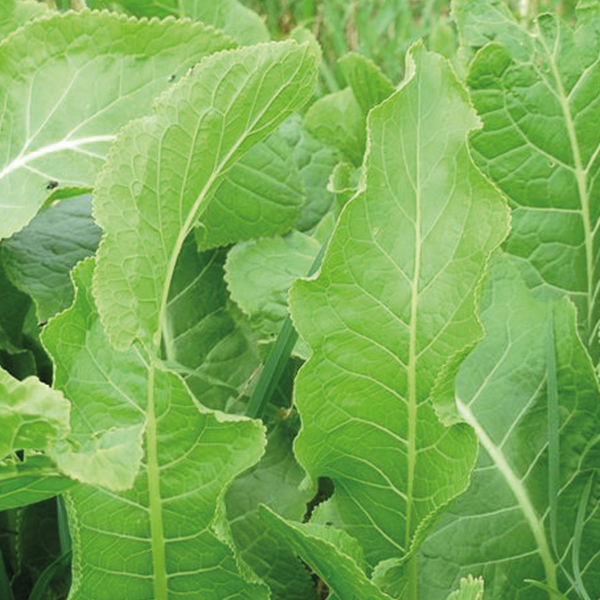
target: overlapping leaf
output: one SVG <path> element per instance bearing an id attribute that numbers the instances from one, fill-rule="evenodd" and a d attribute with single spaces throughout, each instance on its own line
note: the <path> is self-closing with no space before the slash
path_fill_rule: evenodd
<path id="1" fill-rule="evenodd" d="M 577 304 L 582 337 L 591 349 L 594 360 L 599 356 L 598 325 L 600 320 L 599 217 L 600 131 L 597 126 L 600 119 L 600 15 L 597 3 L 589 4 L 574 28 L 549 14 L 538 18 L 535 32 L 529 34 L 518 25 L 502 2 L 490 0 L 455 0 L 454 11 L 464 44 L 473 47 L 483 46 L 470 67 L 468 83 L 474 104 L 484 123 L 483 130 L 472 135 L 471 142 L 477 162 L 510 198 L 514 207 L 511 233 L 505 249 L 515 258 L 530 286 L 553 296 L 567 294 Z"/>
<path id="2" fill-rule="evenodd" d="M 224 489 L 234 477 L 257 461 L 263 451 L 264 435 L 258 422 L 230 417 L 204 409 L 194 399 L 180 377 L 151 363 L 139 344 L 123 352 L 114 351 L 106 337 L 96 311 L 91 291 L 93 261 L 88 259 L 73 271 L 77 289 L 75 305 L 50 322 L 43 336 L 57 365 L 56 386 L 67 394 L 74 404 L 71 441 L 87 444 L 90 437 L 100 440 L 95 457 L 103 463 L 103 451 L 109 452 L 107 437 L 129 432 L 130 447 L 137 442 L 133 433 L 139 426 L 143 427 L 143 456 L 136 458 L 134 451 L 121 445 L 116 456 L 109 457 L 118 469 L 117 457 L 133 473 L 132 490 L 113 493 L 99 487 L 80 485 L 68 495 L 70 528 L 73 539 L 74 563 L 72 598 L 90 600 L 150 597 L 160 599 L 189 597 L 191 593 L 206 598 L 266 599 L 266 588 L 247 582 L 240 574 L 230 547 L 217 532 L 218 506 Z"/>
<path id="3" fill-rule="evenodd" d="M 309 98 L 315 85 L 317 53 L 311 46 L 288 42 L 256 46 L 217 54 L 205 60 L 179 86 L 175 86 L 155 104 L 153 116 L 133 122 L 124 129 L 111 151 L 110 163 L 99 179 L 95 203 L 95 215 L 107 234 L 101 244 L 94 286 L 99 309 L 111 340 L 117 347 L 127 347 L 135 338 L 157 346 L 164 325 L 170 284 L 178 255 L 192 227 L 203 222 L 206 211 L 219 211 L 220 203 L 208 202 L 236 161 Z M 271 204 L 263 215 L 277 233 L 280 229 L 280 214 Z M 257 225 L 254 219 L 245 225 L 250 229 Z M 243 205 L 247 198 L 240 196 L 235 200 Z M 227 211 L 236 211 L 235 206 L 226 206 Z"/>
<path id="4" fill-rule="evenodd" d="M 35 301 L 39 321 L 47 321 L 50 317 L 67 308 L 73 300 L 73 289 L 69 274 L 72 267 L 82 259 L 94 254 L 100 241 L 101 232 L 91 216 L 91 196 L 83 196 L 64 200 L 50 207 L 35 217 L 27 227 L 4 242 L 2 246 L 2 257 L 8 276 L 20 289 L 28 293 Z M 0 305 L 6 310 L 6 306 L 0 299 Z"/>
<path id="5" fill-rule="evenodd" d="M 233 45 L 231 40 L 215 30 L 188 22 L 165 21 L 141 22 L 107 13 L 80 11 L 31 22 L 0 42 L 0 146 L 4 149 L 0 161 L 0 209 L 3 215 L 0 225 L 0 237 L 7 237 L 19 230 L 32 218 L 55 186 L 92 186 L 118 129 L 131 119 L 148 112 L 154 97 L 169 86 L 171 81 L 206 56 Z"/>
<path id="6" fill-rule="evenodd" d="M 592 364 L 577 334 L 574 308 L 568 300 L 548 302 L 534 299 L 516 269 L 506 257 L 499 256 L 492 261 L 491 278 L 484 297 L 482 315 L 486 337 L 465 360 L 457 378 L 456 403 L 460 416 L 475 429 L 480 441 L 481 453 L 469 490 L 458 499 L 422 549 L 423 580 L 426 600 L 439 599 L 467 573 L 482 575 L 486 581 L 486 599 L 548 599 L 548 593 L 527 583 L 526 579 L 536 580 L 571 597 L 572 590 L 575 519 L 583 488 L 600 463 L 600 410 L 598 385 Z M 586 511 L 581 545 L 577 550 L 583 581 L 592 599 L 600 594 L 600 558 L 597 544 L 600 533 L 600 507 L 593 499 Z M 550 457 L 552 438 L 549 414 L 553 409 L 548 397 L 550 387 L 549 352 L 555 355 L 555 374 L 558 403 L 558 457 L 556 492 L 553 488 Z M 596 478 L 594 499 L 599 493 Z"/>
<path id="7" fill-rule="evenodd" d="M 365 192 L 347 205 L 341 216 L 317 280 L 297 282 L 291 293 L 292 314 L 302 336 L 310 343 L 313 355 L 297 378 L 296 401 L 303 425 L 295 446 L 299 460 L 313 478 L 327 475 L 336 485 L 333 499 L 348 531 L 361 542 L 371 567 L 383 559 L 404 557 L 446 503 L 466 487 L 475 456 L 475 441 L 472 431 L 463 425 L 448 428 L 440 423 L 429 400 L 436 378 L 446 362 L 482 334 L 475 313 L 477 288 L 489 254 L 507 232 L 507 210 L 500 196 L 471 163 L 466 144 L 466 133 L 479 125 L 465 93 L 445 61 L 416 45 L 410 53 L 407 79 L 400 90 L 370 113 Z"/>

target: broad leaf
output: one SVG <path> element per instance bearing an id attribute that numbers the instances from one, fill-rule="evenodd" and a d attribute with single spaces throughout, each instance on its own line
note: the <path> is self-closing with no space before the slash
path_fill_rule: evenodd
<path id="1" fill-rule="evenodd" d="M 304 525 L 284 520 L 264 505 L 259 508 L 260 518 L 271 528 L 285 538 L 290 547 L 307 562 L 327 585 L 333 595 L 341 599 L 368 598 L 372 600 L 391 600 L 391 597 L 383 593 L 367 577 L 360 559 L 361 549 L 355 540 L 342 531 L 332 530 L 314 525 Z"/>
<path id="2" fill-rule="evenodd" d="M 298 521 L 305 515 L 306 506 L 314 493 L 310 490 L 299 491 L 299 487 L 304 477 L 304 473 L 295 460 L 292 450 L 292 443 L 295 430 L 288 421 L 282 421 L 270 432 L 265 455 L 253 470 L 236 480 L 226 496 L 227 509 L 232 535 L 241 558 L 250 565 L 255 573 L 270 586 L 273 599 L 280 598 L 287 600 L 318 600 L 317 591 L 309 573 L 282 537 L 267 527 L 259 517 L 257 510 L 259 504 L 265 504 L 286 518 Z"/>
<path id="3" fill-rule="evenodd" d="M 41 383 L 37 378 L 32 377 L 20 382 L 0 368 L 0 397 L 3 401 L 0 405 L 0 419 L 2 426 L 0 433 L 0 461 L 19 461 L 14 454 L 20 450 L 43 450 L 65 437 L 69 430 L 69 419 L 70 405 L 62 394 Z"/>
<path id="4" fill-rule="evenodd" d="M 300 173 L 305 196 L 305 203 L 300 216 L 295 225 L 300 231 L 306 231 L 316 226 L 327 213 L 332 203 L 333 197 L 327 190 L 327 182 L 332 171 L 339 160 L 339 152 L 332 147 L 325 145 L 308 133 L 300 115 L 292 115 L 279 129 L 293 149 L 293 153 Z"/>
<path id="5" fill-rule="evenodd" d="M 77 291 L 74 307 L 52 320 L 47 327 L 44 338 L 57 365 L 56 384 L 73 400 L 72 439 L 85 441 L 91 433 L 99 438 L 140 423 L 144 426 L 142 466 L 130 450 L 121 449 L 121 457 L 133 467 L 140 466 L 129 491 L 110 492 L 98 487 L 80 485 L 67 495 L 71 534 L 74 538 L 72 599 L 95 600 L 114 598 L 116 589 L 122 597 L 163 599 L 185 597 L 191 593 L 203 598 L 266 599 L 266 588 L 247 582 L 239 572 L 230 546 L 217 531 L 222 493 L 233 478 L 256 462 L 263 451 L 264 437 L 261 425 L 257 422 L 228 416 L 205 409 L 194 399 L 180 377 L 149 362 L 139 344 L 123 352 L 114 351 L 106 337 L 93 302 L 91 284 L 94 262 L 88 259 L 73 270 Z"/>
<path id="6" fill-rule="evenodd" d="M 467 578 L 461 579 L 460 585 L 460 589 L 450 594 L 447 600 L 480 600 L 483 598 L 484 586 L 484 582 L 482 578 L 474 579 L 470 576 Z"/>
<path id="7" fill-rule="evenodd" d="M 212 221 L 216 218 L 214 213 L 235 210 L 235 206 L 225 206 L 209 201 L 232 167 L 245 153 L 310 98 L 316 77 L 317 52 L 310 46 L 287 42 L 252 47 L 217 54 L 203 61 L 182 83 L 163 95 L 155 105 L 152 117 L 133 121 L 122 131 L 111 151 L 109 166 L 100 175 L 95 198 L 95 215 L 107 234 L 101 244 L 94 285 L 98 306 L 112 343 L 121 348 L 127 347 L 135 338 L 158 347 L 165 323 L 169 288 L 177 258 L 185 240 L 194 225 L 203 223 L 207 210 Z M 277 210 L 270 211 L 275 231 L 278 227 Z M 250 231 L 256 223 L 251 219 L 245 224 Z"/>
<path id="8" fill-rule="evenodd" d="M 238 244 L 229 252 L 225 266 L 227 283 L 233 299 L 250 318 L 250 323 L 263 335 L 277 335 L 288 313 L 287 304 L 287 297 L 290 286 L 295 280 L 308 274 L 321 245 L 317 239 L 295 231 L 287 236 L 274 238 L 264 238 Z"/>
<path id="9" fill-rule="evenodd" d="M 292 150 L 277 129 L 270 137 L 253 147 L 234 165 L 215 187 L 210 200 L 211 208 L 203 214 L 202 225 L 195 230 L 199 248 L 204 249 L 228 245 L 236 241 L 252 237 L 274 235 L 287 233 L 298 219 L 305 204 L 305 198 L 300 174 Z"/>
<path id="10" fill-rule="evenodd" d="M 56 186 L 91 186 L 119 127 L 135 117 L 147 113 L 155 96 L 168 87 L 171 81 L 209 54 L 232 46 L 233 42 L 218 32 L 190 22 L 163 21 L 141 22 L 109 14 L 82 11 L 57 15 L 28 24 L 0 43 L 0 104 L 4 107 L 0 117 L 0 144 L 5 150 L 0 161 L 0 206 L 3 216 L 0 226 L 0 238 L 9 236 L 29 222 Z M 31 40 L 45 40 L 33 46 Z"/>
<path id="11" fill-rule="evenodd" d="M 466 145 L 466 134 L 479 124 L 465 93 L 446 61 L 416 45 L 409 54 L 408 75 L 400 90 L 369 113 L 369 150 L 365 161 L 366 191 L 345 206 L 331 241 L 319 276 L 315 280 L 297 282 L 291 293 L 292 315 L 301 335 L 310 343 L 313 355 L 297 377 L 295 400 L 304 425 L 295 444 L 296 455 L 311 477 L 328 476 L 336 486 L 333 498 L 349 533 L 359 539 L 371 567 L 384 559 L 404 557 L 421 539 L 432 520 L 449 500 L 466 488 L 477 448 L 472 430 L 462 425 L 447 428 L 439 421 L 429 400 L 436 378 L 447 360 L 479 338 L 481 331 L 475 312 L 477 287 L 489 255 L 507 232 L 507 209 L 501 197 L 472 164 Z"/>
<path id="12" fill-rule="evenodd" d="M 226 252 L 222 250 L 198 252 L 193 236 L 189 236 L 183 247 L 176 266 L 169 294 L 166 325 L 163 331 L 163 356 L 168 365 L 182 375 L 193 394 L 204 406 L 214 409 L 227 410 L 229 402 L 237 400 L 243 386 L 259 366 L 255 337 L 248 324 L 231 303 L 223 276 L 223 268 Z"/>
<path id="13" fill-rule="evenodd" d="M 550 302 L 535 299 L 508 258 L 501 255 L 492 261 L 491 278 L 485 292 L 481 319 L 487 336 L 464 361 L 456 381 L 456 400 L 451 398 L 461 418 L 473 427 L 480 441 L 481 452 L 469 489 L 455 503 L 423 546 L 422 557 L 424 589 L 430 590 L 426 600 L 443 599 L 446 591 L 467 574 L 482 575 L 486 581 L 486 597 L 491 600 L 518 599 L 548 599 L 548 594 L 524 580 L 532 578 L 568 595 L 573 590 L 563 570 L 573 578 L 571 566 L 578 500 L 592 472 L 600 463 L 600 412 L 598 384 L 593 366 L 577 334 L 574 308 L 567 299 Z M 582 541 L 578 556 L 584 583 L 593 598 L 600 594 L 600 561 L 597 542 L 600 530 L 600 505 L 593 499 L 585 513 Z M 559 419 L 557 441 L 552 442 L 549 393 L 551 377 L 556 383 Z M 550 455 L 553 443 L 558 446 L 557 485 L 553 491 Z M 555 375 L 551 373 L 549 356 L 553 356 Z M 596 480 L 593 498 L 600 492 Z"/>
<path id="14" fill-rule="evenodd" d="M 599 267 L 599 219 L 600 131 L 597 126 L 600 116 L 600 7 L 590 7 L 574 29 L 551 15 L 539 16 L 535 32 L 529 34 L 516 23 L 502 4 L 489 0 L 456 0 L 454 9 L 464 43 L 476 47 L 491 39 L 496 40 L 479 51 L 470 68 L 468 82 L 473 102 L 484 123 L 483 130 L 472 135 L 471 142 L 477 162 L 485 172 L 508 196 L 514 206 L 511 233 L 505 248 L 515 258 L 529 285 L 552 297 L 567 294 L 577 304 L 581 334 L 596 360 L 600 354 L 598 328 L 600 320 Z"/>
<path id="15" fill-rule="evenodd" d="M 3 243 L 2 248 L 2 258 L 9 277 L 19 288 L 31 296 L 36 303 L 38 320 L 44 321 L 67 308 L 73 300 L 73 287 L 69 275 L 71 269 L 79 261 L 94 254 L 100 241 L 101 232 L 91 216 L 91 196 L 82 196 L 61 201 L 39 214 L 22 230 Z"/>
<path id="16" fill-rule="evenodd" d="M 351 88 L 347 88 L 341 91 L 329 94 L 315 102 L 310 108 L 305 116 L 304 125 L 308 132 L 324 144 L 338 149 L 346 159 L 356 166 L 361 165 L 365 148 L 365 114 L 355 98 Z"/>

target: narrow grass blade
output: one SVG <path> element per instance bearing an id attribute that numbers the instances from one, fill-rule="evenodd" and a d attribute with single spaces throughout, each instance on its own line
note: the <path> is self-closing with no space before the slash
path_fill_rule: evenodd
<path id="1" fill-rule="evenodd" d="M 71 550 L 64 553 L 55 560 L 42 572 L 29 596 L 29 600 L 43 600 L 46 598 L 51 597 L 48 591 L 49 586 L 54 578 L 64 567 L 68 565 L 71 559 Z"/>
<path id="2" fill-rule="evenodd" d="M 251 395 L 246 413 L 249 418 L 259 418 L 270 399 L 279 382 L 298 337 L 298 333 L 295 329 L 289 315 L 284 322 L 276 341 Z M 319 269 L 328 244 L 324 243 L 317 255 L 308 274 L 308 278 Z"/>
<path id="3" fill-rule="evenodd" d="M 4 560 L 1 549 L 0 550 L 0 597 L 7 600 L 14 600 L 14 598 L 6 570 Z"/>
<path id="4" fill-rule="evenodd" d="M 579 562 L 580 556 L 582 535 L 585 522 L 585 515 L 594 478 L 594 473 L 592 473 L 585 487 L 581 497 L 575 525 L 572 556 L 573 562 L 573 573 L 575 580 L 575 587 L 578 594 L 585 600 L 591 600 L 583 582 Z"/>

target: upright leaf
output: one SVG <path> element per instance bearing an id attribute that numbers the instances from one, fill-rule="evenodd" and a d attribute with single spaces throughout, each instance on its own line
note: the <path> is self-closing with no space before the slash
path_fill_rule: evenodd
<path id="1" fill-rule="evenodd" d="M 99 178 L 95 202 L 95 215 L 107 234 L 101 244 L 94 286 L 99 309 L 111 340 L 117 347 L 127 347 L 135 338 L 159 348 L 165 322 L 169 289 L 178 255 L 189 232 L 198 222 L 202 227 L 208 210 L 212 220 L 216 213 L 235 209 L 209 200 L 234 164 L 255 144 L 276 128 L 278 124 L 310 98 L 316 77 L 317 52 L 308 44 L 300 46 L 289 42 L 251 47 L 217 54 L 205 60 L 182 83 L 163 95 L 155 105 L 152 117 L 134 121 L 123 130 L 111 151 L 109 164 Z M 274 229 L 278 232 L 277 211 L 273 209 Z M 253 219 L 245 224 L 250 233 L 256 225 Z"/>
<path id="2" fill-rule="evenodd" d="M 577 334 L 574 308 L 567 299 L 550 302 L 535 299 L 508 258 L 501 255 L 492 261 L 491 278 L 485 292 L 481 317 L 487 336 L 465 360 L 456 381 L 456 399 L 450 398 L 461 418 L 473 427 L 480 441 L 481 453 L 470 487 L 455 503 L 423 546 L 422 555 L 424 589 L 430 590 L 425 600 L 442 599 L 445 591 L 468 573 L 483 576 L 486 581 L 486 597 L 491 600 L 518 599 L 547 599 L 549 594 L 524 580 L 536 580 L 572 598 L 571 569 L 578 501 L 591 474 L 600 464 L 600 411 L 598 382 L 588 355 Z M 597 551 L 600 528 L 600 506 L 593 500 L 586 512 L 579 559 L 584 581 L 592 597 L 600 595 L 600 558 Z M 547 399 L 548 350 L 555 353 L 557 393 L 559 405 L 559 477 L 557 499 L 550 498 L 549 473 L 550 436 L 547 411 L 552 409 Z M 556 549 L 552 542 L 551 502 L 557 502 Z M 556 347 L 550 348 L 549 324 L 553 327 Z M 600 491 L 596 482 L 595 498 Z"/>
<path id="3" fill-rule="evenodd" d="M 477 287 L 491 250 L 499 244 L 507 231 L 507 210 L 498 192 L 484 179 L 472 163 L 466 145 L 466 134 L 479 124 L 464 92 L 446 61 L 416 44 L 409 54 L 407 79 L 398 91 L 369 113 L 366 191 L 346 205 L 332 239 L 319 276 L 315 280 L 297 282 L 291 293 L 292 314 L 300 332 L 312 347 L 312 356 L 298 376 L 295 399 L 304 424 L 295 446 L 298 459 L 312 477 L 328 476 L 336 486 L 333 498 L 349 533 L 361 542 L 371 567 L 384 559 L 406 556 L 447 502 L 466 488 L 477 446 L 472 431 L 462 425 L 447 428 L 440 423 L 429 400 L 436 378 L 447 361 L 479 338 L 481 331 L 475 312 Z"/>
<path id="4" fill-rule="evenodd" d="M 551 15 L 540 15 L 533 33 L 525 32 L 501 3 L 491 0 L 455 0 L 454 9 L 464 44 L 477 47 L 494 40 L 479 51 L 470 67 L 468 83 L 474 104 L 484 123 L 483 130 L 472 135 L 471 144 L 477 162 L 488 176 L 508 195 L 514 208 L 511 233 L 505 248 L 515 259 L 530 286 L 552 296 L 568 294 L 578 308 L 581 334 L 596 361 L 599 357 L 598 330 L 600 319 L 599 203 L 600 131 L 597 126 L 600 119 L 600 9 L 597 3 L 590 6 L 574 28 Z"/>
<path id="5" fill-rule="evenodd" d="M 74 405 L 72 424 L 74 440 L 86 440 L 90 436 L 104 438 L 118 428 L 133 430 L 138 423 L 144 427 L 141 465 L 130 449 L 121 448 L 122 461 L 135 470 L 131 490 L 118 492 L 81 484 L 67 496 L 70 529 L 73 540 L 73 585 L 70 597 L 74 600 L 96 600 L 120 598 L 152 598 L 162 600 L 194 596 L 215 600 L 223 599 L 266 600 L 266 588 L 246 581 L 240 573 L 233 553 L 218 525 L 220 521 L 219 507 L 224 490 L 238 474 L 256 462 L 263 451 L 265 437 L 259 422 L 232 417 L 203 408 L 192 396 L 180 377 L 153 364 L 138 344 L 124 352 L 114 351 L 105 334 L 92 299 L 91 285 L 94 262 L 88 259 L 73 270 L 77 291 L 74 306 L 49 323 L 43 336 L 57 365 L 56 385 L 70 397 Z"/>
<path id="6" fill-rule="evenodd" d="M 187 22 L 164 21 L 140 22 L 111 14 L 83 11 L 62 14 L 29 23 L 0 43 L 0 144 L 3 150 L 0 160 L 0 207 L 3 217 L 0 223 L 0 238 L 9 236 L 27 224 L 56 186 L 92 186 L 117 131 L 132 118 L 148 112 L 154 97 L 169 86 L 171 81 L 209 54 L 232 46 L 233 42 L 215 30 Z"/>

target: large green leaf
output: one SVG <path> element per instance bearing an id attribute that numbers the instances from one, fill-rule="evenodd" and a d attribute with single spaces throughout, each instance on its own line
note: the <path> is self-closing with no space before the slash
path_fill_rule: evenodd
<path id="1" fill-rule="evenodd" d="M 530 34 L 523 30 L 501 3 L 489 0 L 455 0 L 454 11 L 465 44 L 477 47 L 494 40 L 478 52 L 470 68 L 468 82 L 473 101 L 485 127 L 472 135 L 471 142 L 478 165 L 508 196 L 513 206 L 512 231 L 505 248 L 515 259 L 530 286 L 555 297 L 566 293 L 577 304 L 581 334 L 596 360 L 599 356 L 598 331 L 600 312 L 599 278 L 600 273 L 598 225 L 599 217 L 600 131 L 597 126 L 600 119 L 600 9 L 597 3 L 591 4 L 574 29 L 550 14 L 538 17 L 535 31 Z"/>
<path id="2" fill-rule="evenodd" d="M 299 489 L 305 474 L 296 461 L 292 451 L 292 442 L 296 429 L 289 420 L 278 423 L 269 434 L 265 455 L 254 469 L 234 482 L 226 497 L 227 509 L 232 535 L 241 556 L 270 587 L 273 599 L 278 598 L 288 600 L 318 600 L 316 586 L 296 554 L 287 545 L 282 537 L 266 526 L 259 518 L 257 510 L 259 504 L 265 504 L 285 518 L 298 521 L 303 518 L 307 504 L 313 495 L 313 490 Z"/>
<path id="3" fill-rule="evenodd" d="M 73 271 L 77 290 L 74 306 L 52 320 L 45 330 L 44 339 L 57 365 L 55 385 L 66 393 L 73 402 L 72 440 L 86 442 L 90 436 L 101 439 L 116 431 L 134 430 L 137 424 L 144 426 L 142 464 L 129 449 L 121 448 L 121 458 L 135 470 L 132 490 L 116 492 L 81 484 L 67 495 L 74 564 L 72 598 L 86 600 L 149 598 L 161 600 L 194 596 L 210 599 L 266 599 L 266 588 L 247 582 L 239 573 L 234 555 L 220 528 L 219 506 L 224 490 L 234 477 L 257 461 L 264 449 L 264 435 L 259 422 L 228 416 L 203 408 L 193 397 L 179 376 L 163 369 L 148 357 L 138 344 L 122 353 L 113 349 L 104 332 L 93 302 L 91 285 L 94 262 L 89 258 Z"/>
<path id="4" fill-rule="evenodd" d="M 407 79 L 399 90 L 369 114 L 366 191 L 345 206 L 331 241 L 319 276 L 315 280 L 297 282 L 291 293 L 292 315 L 302 336 L 308 341 L 314 353 L 297 378 L 296 401 L 303 425 L 295 446 L 298 459 L 312 477 L 327 476 L 335 483 L 334 500 L 348 531 L 362 543 L 370 566 L 386 559 L 403 557 L 418 542 L 439 510 L 467 486 L 477 447 L 472 430 L 462 425 L 447 428 L 439 421 L 429 400 L 436 379 L 447 360 L 479 338 L 481 331 L 476 315 L 476 291 L 490 252 L 500 243 L 507 231 L 507 209 L 501 197 L 472 164 L 466 145 L 466 134 L 479 124 L 464 91 L 446 61 L 416 45 L 409 54 Z"/>
<path id="5" fill-rule="evenodd" d="M 254 145 L 276 128 L 278 124 L 310 98 L 315 83 L 318 55 L 312 46 L 288 42 L 255 46 L 217 54 L 205 60 L 179 85 L 175 86 L 155 103 L 153 116 L 130 123 L 119 136 L 111 151 L 109 164 L 100 176 L 95 197 L 95 215 L 107 234 L 101 243 L 94 286 L 99 309 L 111 340 L 117 347 L 127 347 L 135 338 L 158 347 L 165 323 L 169 287 L 177 259 L 187 235 L 208 211 L 210 219 L 215 219 L 214 212 L 235 211 L 236 207 L 210 201 L 213 192 L 222 182 L 233 165 Z M 274 231 L 280 231 L 280 213 L 272 205 L 265 217 L 271 220 Z M 253 219 L 244 224 L 248 234 L 257 226 Z M 242 195 L 234 200 L 242 204 L 246 200 Z"/>
<path id="6" fill-rule="evenodd" d="M 99 243 L 101 232 L 91 216 L 91 196 L 83 196 L 64 200 L 39 213 L 23 230 L 15 234 L 2 244 L 2 258 L 8 275 L 18 288 L 28 293 L 36 303 L 38 320 L 47 321 L 50 317 L 67 308 L 73 300 L 73 289 L 69 274 L 72 267 L 83 258 L 93 255 Z"/>
<path id="7" fill-rule="evenodd" d="M 364 571 L 364 557 L 358 543 L 344 532 L 325 528 L 311 524 L 304 525 L 284 520 L 264 505 L 259 508 L 259 516 L 273 531 L 284 537 L 291 548 L 307 562 L 327 585 L 333 595 L 342 600 L 348 599 L 391 600 L 391 597 L 379 590 L 375 584 L 368 579 Z"/>
<path id="8" fill-rule="evenodd" d="M 0 238 L 9 236 L 30 221 L 55 186 L 91 186 L 118 129 L 131 119 L 148 112 L 154 97 L 169 86 L 171 81 L 210 53 L 232 46 L 233 42 L 213 29 L 188 22 L 164 21 L 140 22 L 111 14 L 82 11 L 67 13 L 29 23 L 0 43 L 0 103 L 3 108 L 0 118 L 0 144 L 5 150 L 0 161 L 0 206 L 3 216 L 0 226 Z"/>
<path id="9" fill-rule="evenodd" d="M 423 546 L 422 555 L 424 589 L 430 590 L 425 600 L 444 599 L 446 591 L 468 573 L 484 576 L 488 600 L 547 600 L 548 593 L 527 583 L 525 579 L 537 580 L 574 598 L 572 587 L 563 573 L 562 568 L 573 578 L 572 566 L 575 524 L 579 499 L 590 475 L 600 464 L 600 417 L 599 390 L 593 366 L 577 334 L 574 306 L 566 299 L 549 302 L 535 299 L 508 258 L 499 255 L 492 263 L 491 278 L 485 292 L 481 317 L 487 336 L 464 361 L 456 381 L 456 401 L 453 392 L 450 399 L 463 419 L 473 427 L 480 441 L 481 453 L 470 487 L 455 503 Z M 581 547 L 577 551 L 583 579 L 591 598 L 597 598 L 600 593 L 600 557 L 598 553 L 600 530 L 600 506 L 596 500 L 600 491 L 596 477 L 594 496 L 586 512 Z M 551 422 L 553 408 L 549 400 L 550 380 L 556 381 L 558 432 L 554 443 Z M 552 451 L 558 450 L 559 462 L 554 475 L 551 460 Z M 555 375 L 549 368 L 555 361 Z M 557 475 L 556 491 L 552 479 Z"/>

